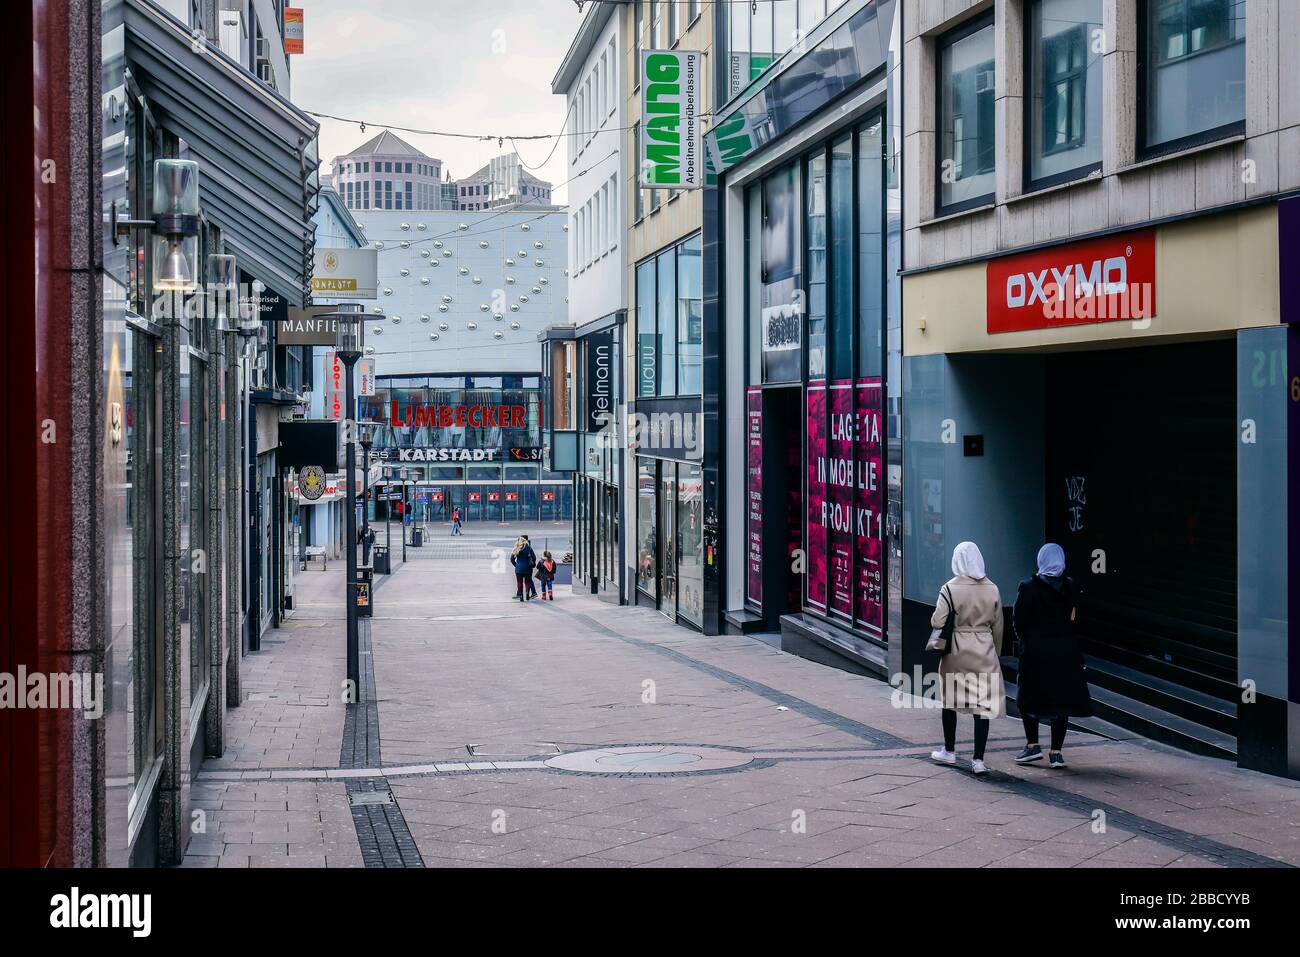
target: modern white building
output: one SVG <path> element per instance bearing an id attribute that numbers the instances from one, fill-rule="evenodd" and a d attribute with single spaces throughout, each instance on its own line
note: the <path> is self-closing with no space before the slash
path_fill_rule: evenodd
<path id="1" fill-rule="evenodd" d="M 377 358 L 378 376 L 467 372 L 536 373 L 541 369 L 536 337 L 548 325 L 564 320 L 567 314 L 566 212 L 561 209 L 504 211 L 361 212 L 359 222 L 378 254 L 379 299 L 366 307 L 375 317 L 366 323 L 365 342 Z"/>

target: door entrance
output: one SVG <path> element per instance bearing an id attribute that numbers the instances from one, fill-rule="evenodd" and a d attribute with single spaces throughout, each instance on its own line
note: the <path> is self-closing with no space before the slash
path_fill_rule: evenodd
<path id="1" fill-rule="evenodd" d="M 1235 733 L 1235 708 L 1228 705 L 1237 695 L 1236 423 L 1235 343 L 1231 340 L 1054 355 L 1047 358 L 1047 531 L 1066 550 L 1071 574 L 1081 589 L 1078 627 L 1090 656 L 1090 679 L 1098 685 L 1228 733 Z"/>
<path id="2" fill-rule="evenodd" d="M 798 573 L 794 552 L 803 547 L 802 527 L 804 515 L 802 477 L 805 473 L 801 456 L 804 409 L 801 388 L 765 389 L 762 394 L 762 479 L 762 609 L 766 630 L 779 631 L 781 615 L 798 612 L 802 609 L 802 576 Z"/>

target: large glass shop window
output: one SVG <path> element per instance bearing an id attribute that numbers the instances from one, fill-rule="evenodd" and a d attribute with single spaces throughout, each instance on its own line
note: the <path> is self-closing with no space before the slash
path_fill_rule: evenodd
<path id="1" fill-rule="evenodd" d="M 874 119 L 856 132 L 858 156 L 855 164 L 853 135 L 831 142 L 827 151 L 806 159 L 810 189 L 807 203 L 807 278 L 809 353 L 805 435 L 807 577 L 806 604 L 811 610 L 878 638 L 883 629 L 883 401 L 880 368 L 885 289 L 881 264 L 884 208 L 880 145 L 881 123 Z M 859 267 L 855 294 L 854 263 Z M 855 225 L 855 179 L 858 193 Z"/>
<path id="2" fill-rule="evenodd" d="M 677 464 L 677 501 L 678 571 L 679 615 L 699 627 L 703 628 L 703 580 L 704 576 L 702 523 L 703 485 L 701 467 L 693 465 Z"/>

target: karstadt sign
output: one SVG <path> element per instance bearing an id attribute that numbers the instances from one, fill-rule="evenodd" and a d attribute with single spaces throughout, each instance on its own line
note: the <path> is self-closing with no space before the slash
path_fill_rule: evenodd
<path id="1" fill-rule="evenodd" d="M 702 55 L 699 51 L 662 50 L 643 50 L 640 67 L 642 97 L 641 103 L 642 123 L 638 154 L 639 184 L 646 188 L 675 189 L 697 189 L 703 186 L 703 152 L 700 131 L 700 119 L 703 76 Z"/>

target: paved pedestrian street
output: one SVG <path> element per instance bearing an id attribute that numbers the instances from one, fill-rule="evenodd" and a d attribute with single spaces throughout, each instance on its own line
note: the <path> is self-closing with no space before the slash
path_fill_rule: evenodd
<path id="1" fill-rule="evenodd" d="M 192 791 L 202 830 L 192 840 L 183 866 L 666 867 L 1250 867 L 1300 864 L 1300 785 L 1145 742 L 1070 734 L 1067 772 L 1013 764 L 1022 742 L 1015 718 L 993 722 L 986 778 L 928 760 L 940 731 L 937 710 L 894 707 L 889 686 L 788 655 L 753 637 L 702 637 L 675 626 L 652 610 L 614 606 L 557 585 L 555 602 L 513 603 L 514 579 L 500 557 L 510 538 L 488 527 L 453 541 L 436 525 L 432 541 L 375 588 L 375 615 L 362 641 L 363 704 L 344 706 L 343 562 L 296 576 L 293 616 L 244 661 L 246 700 L 230 714 L 227 754 L 204 764 Z M 971 724 L 963 719 L 957 750 L 969 759 Z"/>

